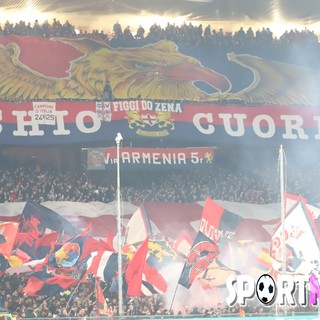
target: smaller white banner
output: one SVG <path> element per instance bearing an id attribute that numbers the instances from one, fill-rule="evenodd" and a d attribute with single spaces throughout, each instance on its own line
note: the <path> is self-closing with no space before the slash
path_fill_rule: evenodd
<path id="1" fill-rule="evenodd" d="M 56 109 L 56 103 L 54 102 L 33 102 L 33 109 L 34 113 L 33 118 L 34 121 L 38 122 L 38 124 L 51 125 L 55 125 Z"/>

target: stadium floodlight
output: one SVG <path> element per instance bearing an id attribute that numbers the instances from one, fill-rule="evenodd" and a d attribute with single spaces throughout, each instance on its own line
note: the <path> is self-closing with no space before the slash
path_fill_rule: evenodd
<path id="1" fill-rule="evenodd" d="M 118 147 L 120 143 L 123 139 L 122 135 L 120 135 L 122 134 L 118 132 L 116 137 L 115 140 L 117 144 L 117 148 Z"/>

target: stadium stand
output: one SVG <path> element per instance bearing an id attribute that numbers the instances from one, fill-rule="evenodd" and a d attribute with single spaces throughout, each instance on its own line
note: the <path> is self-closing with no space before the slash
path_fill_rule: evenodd
<path id="1" fill-rule="evenodd" d="M 220 156 L 219 151 L 212 167 L 201 169 L 172 170 L 163 172 L 145 172 L 142 176 L 141 171 L 125 171 L 121 189 L 122 199 L 136 204 L 149 201 L 187 203 L 202 201 L 208 196 L 221 200 L 245 203 L 266 204 L 279 202 L 279 184 L 277 168 L 277 153 L 274 148 L 267 148 L 263 151 L 255 148 L 247 149 L 231 146 L 222 151 Z M 308 50 L 310 56 L 315 57 L 319 55 L 319 44 L 317 36 L 311 31 L 307 29 L 303 31 L 291 30 L 276 39 L 267 27 L 254 33 L 251 28 L 233 33 L 213 29 L 210 25 L 205 26 L 189 24 L 178 26 L 169 24 L 163 29 L 155 23 L 147 33 L 140 25 L 137 33 L 133 36 L 128 25 L 123 31 L 120 24 L 114 25 L 113 34 L 107 35 L 102 31 L 94 30 L 90 33 L 81 31 L 77 33 L 74 26 L 68 21 L 62 23 L 54 18 L 52 23 L 46 22 L 39 24 L 37 20 L 32 24 L 21 21 L 15 24 L 2 21 L 0 28 L 0 35 L 5 37 L 13 34 L 23 36 L 31 35 L 39 37 L 88 37 L 108 43 L 115 47 L 149 44 L 165 39 L 180 44 L 201 47 L 249 49 L 253 54 L 257 50 L 272 49 L 280 51 L 298 46 Z M 74 169 L 70 164 L 66 169 L 46 163 L 40 159 L 19 160 L 19 155 L 14 158 L 5 155 L 6 147 L 2 150 L 0 165 L 0 202 L 22 202 L 30 200 L 40 203 L 45 201 L 112 202 L 116 196 L 115 173 L 97 173 L 88 171 L 81 167 L 81 160 Z M 88 282 L 76 288 L 71 288 L 49 299 L 45 296 L 28 297 L 22 290 L 27 280 L 26 275 L 8 274 L 4 273 L 0 279 L 0 306 L 20 318 L 85 318 L 94 318 L 97 314 L 93 282 Z M 313 152 L 303 158 L 297 150 L 293 148 L 289 151 L 288 158 L 293 157 L 295 162 L 291 161 L 288 168 L 287 191 L 296 194 L 301 194 L 313 203 L 320 202 L 319 184 L 319 160 Z M 125 297 L 124 314 L 134 316 L 173 315 L 162 295 L 154 295 L 150 297 L 136 298 Z M 199 307 L 195 305 L 183 306 L 173 314 L 178 316 L 197 315 L 203 317 L 214 317 L 226 315 L 240 315 L 240 307 L 228 308 L 216 300 L 211 308 Z M 117 294 L 106 289 L 109 315 L 117 315 Z M 258 305 L 249 305 L 245 311 L 246 315 L 265 315 L 274 310 L 262 308 Z M 310 306 L 310 310 L 290 309 L 290 312 L 306 312 L 316 310 Z"/>

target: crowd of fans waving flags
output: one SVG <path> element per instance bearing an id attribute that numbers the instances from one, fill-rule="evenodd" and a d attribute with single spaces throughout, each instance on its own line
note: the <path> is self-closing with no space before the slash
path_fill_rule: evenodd
<path id="1" fill-rule="evenodd" d="M 99 314 L 108 314 L 109 310 L 100 283 L 104 282 L 106 289 L 114 292 L 118 292 L 118 252 L 111 236 L 101 240 L 91 236 L 91 224 L 81 231 L 60 214 L 38 203 L 27 200 L 18 221 L 9 221 L 0 223 L 0 268 L 1 274 L 8 272 L 26 273 L 28 280 L 23 292 L 30 296 L 44 295 L 50 297 L 65 291 L 87 281 L 94 281 Z M 232 247 L 231 243 L 244 218 L 239 215 L 227 210 L 207 196 L 201 215 L 199 229 L 193 240 L 183 229 L 176 239 L 155 239 L 153 233 L 154 227 L 142 205 L 133 214 L 125 229 L 124 242 L 121 247 L 123 291 L 126 295 L 134 297 L 151 295 L 155 293 L 166 294 L 169 285 L 166 270 L 173 265 L 178 265 L 180 272 L 176 280 L 176 285 L 189 289 L 197 278 L 205 289 L 224 287 L 228 276 L 242 272 L 240 264 L 233 264 L 226 258 Z M 286 219 L 287 240 L 286 244 L 287 272 L 304 274 L 317 271 L 319 254 L 319 236 L 316 224 L 314 211 L 319 209 L 307 204 L 306 200 L 299 197 L 288 197 Z M 273 234 L 269 242 L 262 245 L 252 264 L 252 275 L 281 272 L 281 226 L 279 218 L 274 226 Z M 312 257 L 306 250 L 312 246 Z M 244 242 L 238 241 L 238 249 Z"/>

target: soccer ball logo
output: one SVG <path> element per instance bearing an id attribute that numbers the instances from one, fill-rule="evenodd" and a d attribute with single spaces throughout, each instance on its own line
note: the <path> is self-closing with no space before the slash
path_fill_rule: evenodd
<path id="1" fill-rule="evenodd" d="M 274 301 L 276 296 L 276 285 L 274 280 L 271 276 L 267 274 L 263 274 L 258 280 L 256 286 L 256 294 L 259 300 L 262 304 L 266 306 L 270 306 Z"/>

